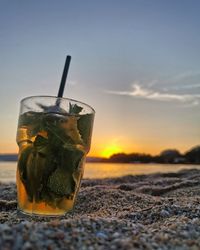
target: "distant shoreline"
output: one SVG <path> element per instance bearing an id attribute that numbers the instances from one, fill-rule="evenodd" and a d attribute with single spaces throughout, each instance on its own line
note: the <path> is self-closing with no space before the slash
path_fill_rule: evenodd
<path id="1" fill-rule="evenodd" d="M 189 164 L 200 165 L 200 146 L 196 146 L 194 147 L 183 154 L 181 154 L 178 150 L 174 149 L 167 149 L 163 151 L 158 155 L 153 156 L 149 154 L 141 153 L 131 153 L 127 154 L 122 152 L 123 153 L 117 153 L 112 155 L 108 158 L 98 157 L 89 157 L 89 155 L 86 159 L 86 162 L 103 163 L 116 163 L 145 164 Z M 8 162 L 6 161 L 15 162 L 19 159 L 17 154 L 0 154 L 0 161 L 3 162 Z"/>
<path id="2" fill-rule="evenodd" d="M 97 159 L 92 157 L 88 157 L 87 159 L 86 157 L 86 163 L 98 163 L 103 164 L 101 163 L 112 164 L 124 164 L 143 165 L 141 164 L 152 165 L 158 164 L 166 165 L 170 164 L 175 165 L 195 165 L 200 167 L 200 163 L 194 163 L 190 162 L 184 163 L 176 162 L 126 162 L 118 161 L 120 162 L 114 161 L 109 160 L 111 159 Z M 9 158 L 4 159 L 0 158 L 0 162 L 4 163 L 9 162 L 16 162 L 17 164 L 17 156 L 16 159 L 12 158 L 9 159 Z"/>

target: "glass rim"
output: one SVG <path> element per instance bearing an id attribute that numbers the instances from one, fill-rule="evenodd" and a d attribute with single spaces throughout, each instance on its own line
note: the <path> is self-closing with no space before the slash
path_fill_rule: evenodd
<path id="1" fill-rule="evenodd" d="M 76 102 L 86 106 L 91 109 L 94 114 L 96 113 L 94 109 L 95 108 L 93 108 L 88 104 L 87 104 L 84 102 L 80 101 L 70 98 L 64 97 L 60 97 L 48 95 L 35 95 L 33 96 L 29 96 L 22 99 L 21 98 L 20 104 L 21 104 L 25 101 L 29 99 L 36 98 L 48 98 L 59 99 L 63 99 L 63 100 Z"/>

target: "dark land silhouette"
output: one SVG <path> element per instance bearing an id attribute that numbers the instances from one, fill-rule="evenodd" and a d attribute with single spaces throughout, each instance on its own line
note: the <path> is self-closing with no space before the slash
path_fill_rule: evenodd
<path id="1" fill-rule="evenodd" d="M 137 163 L 167 163 L 176 164 L 180 163 L 191 164 L 200 164 L 200 146 L 196 146 L 189 150 L 183 154 L 182 154 L 176 149 L 167 149 L 161 152 L 159 155 L 153 156 L 149 154 L 133 153 L 129 154 L 121 153 L 112 155 L 108 160 L 110 162 L 114 162 L 129 163 L 133 162 Z"/>
<path id="2" fill-rule="evenodd" d="M 102 158 L 94 158 L 88 159 L 89 161 L 98 162 L 122 163 L 157 163 L 180 164 L 200 164 L 200 146 L 196 146 L 182 154 L 176 149 L 167 149 L 161 152 L 159 155 L 153 156 L 149 154 L 141 153 L 129 153 L 131 154 L 121 153 L 114 154 L 109 158 L 108 159 Z"/>
<path id="3" fill-rule="evenodd" d="M 159 155 L 153 156 L 149 154 L 141 153 L 133 153 L 127 154 L 122 152 L 122 153 L 113 154 L 110 158 L 92 157 L 87 157 L 87 162 L 100 162 L 121 163 L 155 163 L 182 164 L 200 164 L 200 146 L 196 146 L 182 154 L 176 149 L 167 149 L 161 152 Z M 0 154 L 0 161 L 17 161 L 17 154 Z"/>

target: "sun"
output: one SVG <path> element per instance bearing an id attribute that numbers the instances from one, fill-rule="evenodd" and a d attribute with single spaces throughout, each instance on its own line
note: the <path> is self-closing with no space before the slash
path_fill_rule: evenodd
<path id="1" fill-rule="evenodd" d="M 122 151 L 121 147 L 114 143 L 112 144 L 111 144 L 105 147 L 105 149 L 101 152 L 101 156 L 107 158 L 108 158 L 112 155 L 117 153 L 122 152 Z"/>

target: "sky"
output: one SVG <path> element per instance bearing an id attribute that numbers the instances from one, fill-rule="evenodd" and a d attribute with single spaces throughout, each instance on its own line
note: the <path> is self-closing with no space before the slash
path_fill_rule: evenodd
<path id="1" fill-rule="evenodd" d="M 0 0 L 0 112 L 1 116 L 0 131 L 0 153 L 16 153 L 18 149 L 16 142 L 16 134 L 20 100 L 25 97 L 35 95 L 57 95 L 60 80 L 66 55 L 72 56 L 68 80 L 64 96 L 85 102 L 92 106 L 96 112 L 90 156 L 107 156 L 113 153 L 122 152 L 128 153 L 133 152 L 159 154 L 163 149 L 176 148 L 183 152 L 199 144 L 200 134 L 200 31 L 200 19 L 199 15 L 200 1 L 196 0 L 170 0 L 166 1 L 156 0 L 106 0 L 98 1 L 90 0 L 80 1 L 52 0 L 34 1 L 26 0 L 14 1 Z"/>

